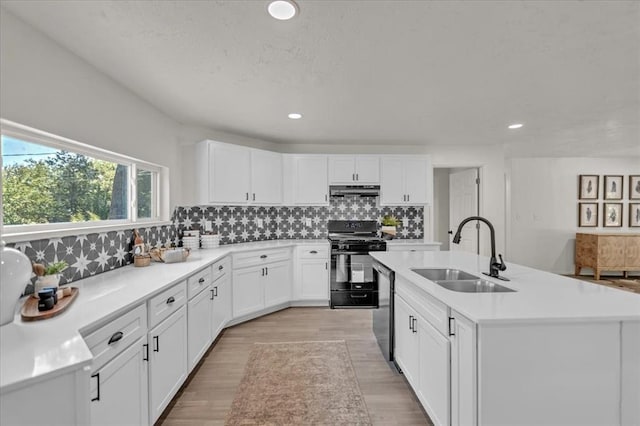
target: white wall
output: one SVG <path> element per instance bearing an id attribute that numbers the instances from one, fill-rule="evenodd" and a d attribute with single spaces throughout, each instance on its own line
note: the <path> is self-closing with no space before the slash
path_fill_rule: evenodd
<path id="1" fill-rule="evenodd" d="M 181 188 L 178 144 L 179 124 L 86 62 L 31 27 L 4 9 L 0 7 L 0 117 L 55 134 L 170 168 L 170 187 L 172 195 L 179 194 Z M 175 206 L 173 196 L 169 206 Z"/>
<path id="2" fill-rule="evenodd" d="M 444 251 L 449 250 L 449 237 L 448 230 L 450 229 L 449 222 L 449 177 L 450 169 L 446 168 L 436 168 L 434 172 L 434 239 L 442 243 L 440 249 Z"/>
<path id="3" fill-rule="evenodd" d="M 508 173 L 510 206 L 509 219 L 509 259 L 513 262 L 556 273 L 574 273 L 575 238 L 575 232 L 639 232 L 628 228 L 628 174 L 640 174 L 640 157 L 629 158 L 515 158 L 510 161 Z M 578 228 L 578 178 L 580 174 L 600 174 L 599 228 Z M 623 216 L 623 228 L 602 228 L 602 188 L 604 175 L 624 175 Z"/>

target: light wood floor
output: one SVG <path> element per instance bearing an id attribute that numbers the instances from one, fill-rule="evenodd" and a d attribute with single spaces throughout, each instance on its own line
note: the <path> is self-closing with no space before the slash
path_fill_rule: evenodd
<path id="1" fill-rule="evenodd" d="M 158 422 L 166 426 L 179 425 L 222 425 L 233 400 L 244 371 L 252 345 L 256 342 L 274 342 L 316 340 L 345 340 L 351 356 L 352 363 L 374 425 L 431 425 L 430 421 L 403 377 L 387 364 L 380 351 L 372 331 L 372 310 L 332 310 L 328 308 L 289 308 L 252 321 L 228 328 L 216 344 L 208 353 Z"/>

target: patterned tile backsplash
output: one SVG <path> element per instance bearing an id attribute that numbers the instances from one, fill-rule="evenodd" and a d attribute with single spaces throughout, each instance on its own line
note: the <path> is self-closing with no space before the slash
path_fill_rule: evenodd
<path id="1" fill-rule="evenodd" d="M 375 220 L 379 222 L 384 215 L 393 215 L 408 226 L 399 226 L 396 238 L 407 239 L 423 238 L 423 206 L 395 207 L 381 207 L 377 198 L 361 198 L 353 195 L 345 197 L 331 197 L 329 207 L 268 207 L 246 206 L 201 206 L 179 207 L 174 211 L 173 224 L 180 230 L 196 228 L 203 229 L 207 220 L 212 222 L 214 232 L 220 234 L 220 244 L 225 244 L 280 239 L 327 238 L 327 220 Z M 261 220 L 263 226 L 258 226 Z"/>
<path id="2" fill-rule="evenodd" d="M 327 220 L 380 220 L 383 215 L 394 215 L 403 225 L 399 226 L 396 238 L 405 239 L 423 238 L 423 206 L 395 207 L 381 207 L 377 198 L 331 197 L 329 206 L 310 207 L 202 206 L 183 206 L 175 208 L 170 226 L 139 228 L 140 235 L 150 246 L 179 243 L 179 231 L 194 228 L 204 228 L 205 221 L 212 221 L 214 232 L 220 234 L 220 245 L 246 242 L 279 239 L 314 239 L 327 237 Z M 131 229 L 20 242 L 6 245 L 19 249 L 34 262 L 48 264 L 64 260 L 70 265 L 62 274 L 61 285 L 131 264 L 133 260 L 131 251 L 132 233 Z M 34 276 L 25 290 L 25 294 L 33 293 Z"/>

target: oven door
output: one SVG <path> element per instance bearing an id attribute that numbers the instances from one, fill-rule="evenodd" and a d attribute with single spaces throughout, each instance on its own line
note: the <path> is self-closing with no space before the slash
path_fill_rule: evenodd
<path id="1" fill-rule="evenodd" d="M 373 271 L 373 259 L 365 252 L 336 252 L 331 255 L 331 291 L 348 290 L 354 290 L 375 289 L 375 279 Z"/>

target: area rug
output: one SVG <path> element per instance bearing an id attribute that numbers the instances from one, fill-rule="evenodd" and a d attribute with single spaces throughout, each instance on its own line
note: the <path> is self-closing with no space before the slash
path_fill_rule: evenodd
<path id="1" fill-rule="evenodd" d="M 312 341 L 308 342 L 256 343 L 251 352 L 245 369 L 244 376 L 239 386 L 225 424 L 229 426 L 242 425 L 371 425 L 369 414 L 355 375 L 345 341 Z"/>

